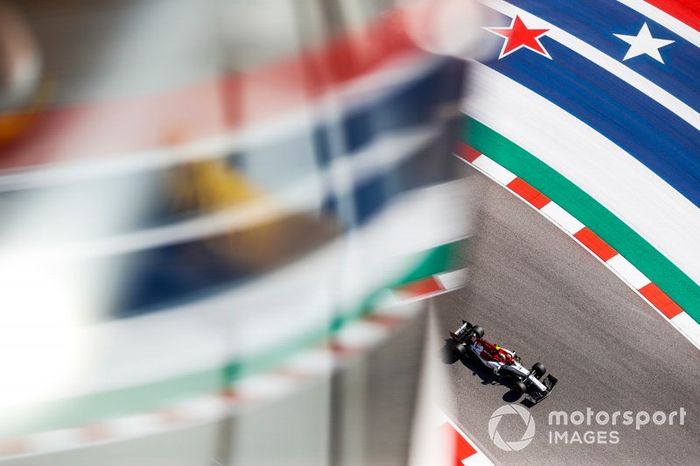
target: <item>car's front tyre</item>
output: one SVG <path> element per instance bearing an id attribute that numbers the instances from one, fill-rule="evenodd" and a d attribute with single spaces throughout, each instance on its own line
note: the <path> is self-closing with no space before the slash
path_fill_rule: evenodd
<path id="1" fill-rule="evenodd" d="M 513 393 L 516 397 L 516 399 L 521 397 L 522 396 L 526 393 L 527 389 L 526 385 L 522 382 L 522 381 L 519 380 L 512 382 L 511 389 Z"/>
<path id="2" fill-rule="evenodd" d="M 545 374 L 546 370 L 545 366 L 540 362 L 536 362 L 532 367 L 532 371 L 536 378 L 538 378 Z"/>

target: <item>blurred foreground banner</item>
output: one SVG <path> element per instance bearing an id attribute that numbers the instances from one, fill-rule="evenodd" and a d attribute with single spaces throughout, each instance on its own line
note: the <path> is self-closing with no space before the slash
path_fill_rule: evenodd
<path id="1" fill-rule="evenodd" d="M 470 47 L 470 1 L 273 0 L 132 0 L 72 1 L 28 0 L 0 4 L 0 465 L 241 465 L 408 464 L 418 405 L 426 402 L 419 385 L 427 329 L 424 298 L 461 285 L 466 277 L 457 259 L 469 234 L 468 194 L 453 157 L 466 63 L 457 57 Z M 454 35 L 456 17 L 463 30 Z"/>

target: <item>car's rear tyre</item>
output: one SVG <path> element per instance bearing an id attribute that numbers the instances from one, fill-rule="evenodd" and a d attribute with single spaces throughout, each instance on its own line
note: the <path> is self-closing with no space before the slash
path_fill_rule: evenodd
<path id="1" fill-rule="evenodd" d="M 472 333 L 478 338 L 482 338 L 484 335 L 484 329 L 481 327 L 477 325 L 477 326 L 472 327 Z"/>
<path id="2" fill-rule="evenodd" d="M 540 362 L 536 362 L 532 367 L 532 370 L 535 376 L 538 378 L 545 374 L 546 370 L 545 366 Z"/>
<path id="3" fill-rule="evenodd" d="M 467 345 L 463 343 L 459 343 L 455 345 L 455 351 L 459 358 L 460 359 L 464 359 L 469 357 L 469 349 Z"/>
<path id="4" fill-rule="evenodd" d="M 456 346 L 455 342 L 451 340 L 447 340 L 445 344 L 442 349 L 442 356 L 444 364 L 452 364 L 457 361 L 460 357 L 456 350 Z"/>

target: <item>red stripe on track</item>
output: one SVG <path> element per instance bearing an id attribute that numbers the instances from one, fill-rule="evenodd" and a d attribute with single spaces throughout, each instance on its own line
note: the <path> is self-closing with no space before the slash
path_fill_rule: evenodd
<path id="1" fill-rule="evenodd" d="M 687 24 L 697 30 L 700 30 L 700 3 L 696 0 L 646 0 L 646 2 L 665 12 L 679 20 Z"/>
<path id="2" fill-rule="evenodd" d="M 467 458 L 476 453 L 476 450 L 450 423 L 446 422 L 441 426 L 441 433 L 449 442 L 453 449 L 454 454 L 453 459 L 453 466 L 463 466 L 462 460 Z"/>
<path id="3" fill-rule="evenodd" d="M 606 261 L 615 256 L 617 252 L 603 240 L 591 230 L 587 227 L 583 227 L 580 231 L 573 235 L 590 250 L 604 261 Z"/>
<path id="4" fill-rule="evenodd" d="M 412 297 L 417 297 L 441 291 L 444 291 L 444 287 L 433 277 L 429 277 L 424 279 L 416 281 L 398 288 L 397 291 L 410 295 Z"/>
<path id="5" fill-rule="evenodd" d="M 32 116 L 32 124 L 23 135 L 2 147 L 0 169 L 20 168 L 52 163 L 97 158 L 112 155 L 152 149 L 218 135 L 250 123 L 287 113 L 325 95 L 335 87 L 377 70 L 389 59 L 405 52 L 418 50 L 405 28 L 406 11 L 398 9 L 385 12 L 365 27 L 339 36 L 317 48 L 277 63 L 243 73 L 225 75 L 182 88 L 162 91 L 158 94 L 48 109 L 38 113 L 17 113 L 0 115 L 0 129 L 14 124 L 18 117 Z"/>
<path id="6" fill-rule="evenodd" d="M 365 317 L 363 320 L 388 328 L 393 328 L 401 324 L 405 320 L 399 316 L 389 315 L 383 315 L 373 314 Z"/>
<path id="7" fill-rule="evenodd" d="M 654 283 L 650 283 L 640 289 L 639 292 L 648 300 L 668 318 L 671 319 L 684 311 L 680 307 Z"/>
<path id="8" fill-rule="evenodd" d="M 219 396 L 224 399 L 228 402 L 240 401 L 245 399 L 236 389 L 230 387 L 222 389 L 219 393 Z"/>
<path id="9" fill-rule="evenodd" d="M 156 418 L 159 423 L 167 425 L 171 424 L 180 423 L 186 421 L 188 418 L 183 412 L 177 409 L 172 408 L 170 409 L 166 409 L 159 411 L 155 414 Z"/>
<path id="10" fill-rule="evenodd" d="M 472 445 L 460 434 L 455 431 L 457 444 L 456 453 L 457 457 L 455 462 L 456 466 L 463 466 L 462 460 L 467 458 L 476 453 L 476 451 Z"/>
<path id="11" fill-rule="evenodd" d="M 0 455 L 6 456 L 13 455 L 17 455 L 29 452 L 30 451 L 29 446 L 25 441 L 20 439 L 10 440 L 0 443 Z"/>
<path id="12" fill-rule="evenodd" d="M 457 147 L 456 154 L 461 158 L 470 163 L 471 163 L 482 154 L 472 147 L 467 144 L 460 142 Z"/>
<path id="13" fill-rule="evenodd" d="M 112 436 L 109 430 L 104 424 L 94 424 L 83 427 L 80 429 L 83 437 L 84 438 L 91 442 L 95 442 L 109 439 Z"/>
<path id="14" fill-rule="evenodd" d="M 535 188 L 520 178 L 516 178 L 506 186 L 513 191 L 536 208 L 540 209 L 550 202 L 550 199 Z"/>
<path id="15" fill-rule="evenodd" d="M 342 344 L 335 340 L 331 340 L 325 347 L 329 350 L 335 355 L 339 357 L 348 357 L 357 354 L 359 354 L 362 350 L 358 348 L 349 347 Z"/>
<path id="16" fill-rule="evenodd" d="M 296 370 L 292 368 L 283 367 L 272 371 L 272 374 L 283 376 L 290 379 L 294 379 L 296 381 L 303 381 L 312 379 L 313 375 L 306 372 L 300 370 Z"/>

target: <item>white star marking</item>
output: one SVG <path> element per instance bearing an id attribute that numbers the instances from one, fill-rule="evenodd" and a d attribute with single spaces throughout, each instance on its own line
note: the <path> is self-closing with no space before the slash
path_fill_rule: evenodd
<path id="1" fill-rule="evenodd" d="M 659 51 L 660 48 L 676 42 L 672 40 L 653 38 L 645 21 L 640 30 L 636 36 L 617 34 L 613 34 L 618 38 L 630 44 L 630 46 L 622 61 L 644 54 L 648 55 L 659 62 L 664 63 Z"/>

